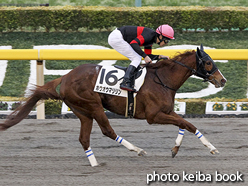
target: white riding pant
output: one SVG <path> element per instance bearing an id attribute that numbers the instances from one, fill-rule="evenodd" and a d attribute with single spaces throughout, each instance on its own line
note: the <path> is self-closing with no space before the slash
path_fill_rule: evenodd
<path id="1" fill-rule="evenodd" d="M 110 34 L 108 38 L 108 42 L 110 46 L 118 52 L 126 57 L 131 61 L 130 65 L 135 66 L 137 68 L 140 63 L 142 58 L 139 54 L 135 52 L 129 43 L 124 40 L 122 35 L 120 31 L 118 29 L 114 29 Z"/>

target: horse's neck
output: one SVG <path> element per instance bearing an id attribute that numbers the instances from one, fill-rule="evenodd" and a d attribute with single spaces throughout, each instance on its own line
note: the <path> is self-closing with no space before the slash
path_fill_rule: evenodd
<path id="1" fill-rule="evenodd" d="M 162 75 L 161 75 L 164 81 L 164 82 L 167 86 L 176 90 L 178 90 L 184 83 L 192 74 L 192 71 L 187 68 L 175 63 L 176 62 L 171 62 L 170 65 L 164 67 L 159 71 L 163 72 Z M 187 61 L 191 61 L 191 62 L 183 63 L 191 68 L 195 69 L 196 67 L 194 58 L 188 58 Z"/>

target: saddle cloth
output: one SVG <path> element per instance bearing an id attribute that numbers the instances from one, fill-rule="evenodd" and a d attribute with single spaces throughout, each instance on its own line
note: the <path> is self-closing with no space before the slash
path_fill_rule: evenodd
<path id="1" fill-rule="evenodd" d="M 99 73 L 94 89 L 95 92 L 97 92 L 105 94 L 113 95 L 117 96 L 126 97 L 128 96 L 128 91 L 120 89 L 120 84 L 125 73 L 125 68 L 121 67 L 109 66 L 102 66 L 102 67 Z M 143 84 L 145 76 L 147 71 L 146 68 L 140 68 L 138 71 L 138 76 L 135 80 L 135 89 L 138 91 L 141 87 Z M 134 93 L 134 98 L 137 94 L 138 93 Z"/>

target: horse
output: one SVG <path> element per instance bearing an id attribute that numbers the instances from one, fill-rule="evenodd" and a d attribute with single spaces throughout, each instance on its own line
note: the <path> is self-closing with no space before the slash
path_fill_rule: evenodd
<path id="1" fill-rule="evenodd" d="M 9 115 L 4 122 L 0 124 L 0 131 L 3 131 L 17 124 L 26 117 L 38 101 L 49 99 L 62 100 L 73 112 L 79 119 L 81 124 L 79 140 L 85 152 L 92 167 L 99 165 L 93 152 L 90 146 L 90 136 L 94 119 L 97 122 L 103 134 L 113 140 L 121 144 L 131 151 L 135 151 L 140 156 L 147 154 L 144 150 L 134 145 L 116 134 L 109 121 L 104 111 L 104 108 L 119 115 L 125 115 L 126 107 L 126 98 L 117 96 L 100 93 L 93 91 L 99 72 L 102 66 L 94 64 L 82 64 L 71 71 L 67 74 L 61 77 L 48 82 L 42 86 L 36 86 L 27 100 Z M 144 83 L 136 95 L 136 110 L 134 116 L 135 119 L 145 119 L 150 124 L 172 124 L 179 127 L 179 132 L 175 141 L 175 145 L 172 149 L 172 157 L 175 157 L 180 147 L 186 130 L 196 135 L 205 146 L 209 149 L 211 154 L 218 154 L 219 152 L 192 123 L 190 123 L 174 112 L 174 102 L 176 92 L 191 75 L 195 75 L 215 85 L 216 88 L 222 87 L 226 84 L 226 79 L 219 70 L 213 60 L 204 50 L 202 45 L 195 50 L 187 50 L 183 53 L 180 53 L 171 59 L 162 59 L 156 63 L 152 63 L 146 66 L 147 72 Z M 55 89 L 60 85 L 59 92 Z"/>

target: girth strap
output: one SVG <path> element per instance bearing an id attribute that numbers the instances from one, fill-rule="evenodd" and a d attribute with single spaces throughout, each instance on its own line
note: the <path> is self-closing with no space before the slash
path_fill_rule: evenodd
<path id="1" fill-rule="evenodd" d="M 128 117 L 133 118 L 135 114 L 136 104 L 136 97 L 133 96 L 134 92 L 128 91 L 126 92 L 128 93 L 126 105 L 126 110 L 125 117 Z"/>

